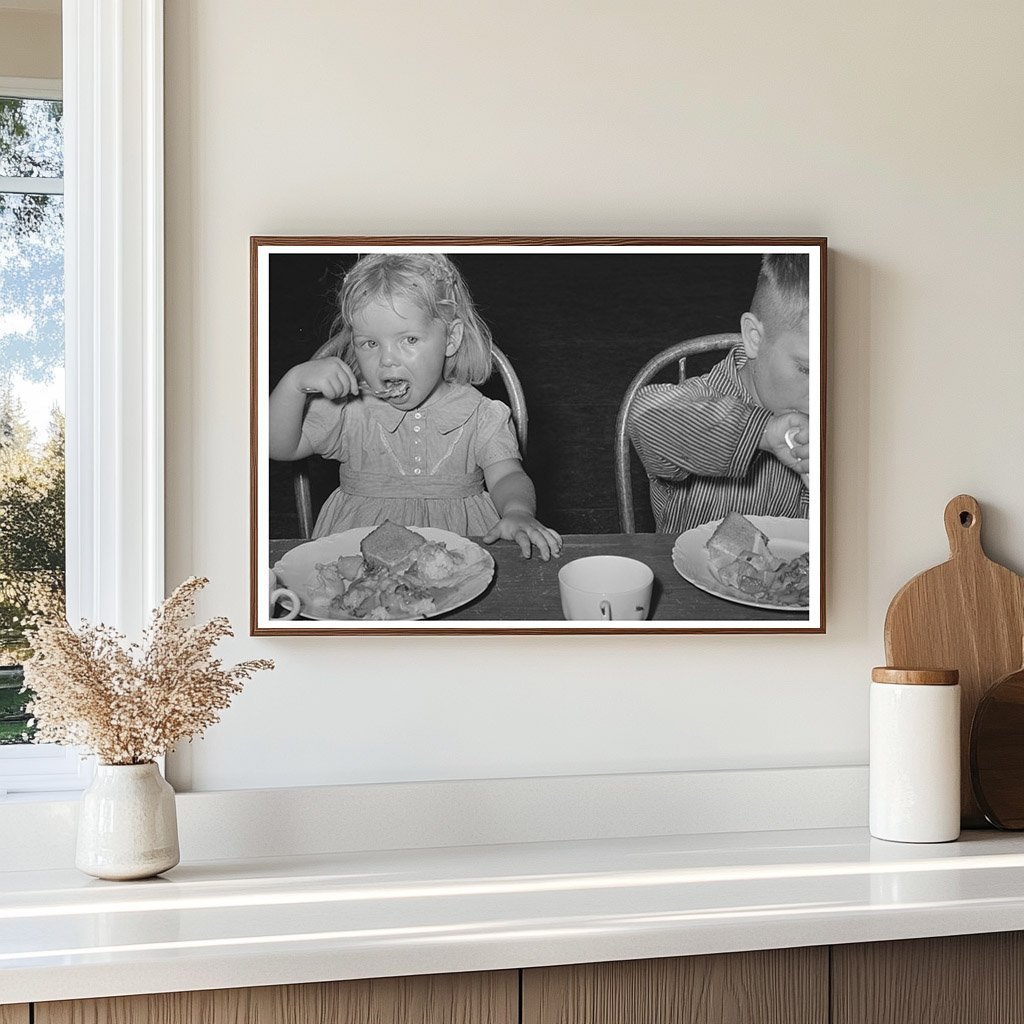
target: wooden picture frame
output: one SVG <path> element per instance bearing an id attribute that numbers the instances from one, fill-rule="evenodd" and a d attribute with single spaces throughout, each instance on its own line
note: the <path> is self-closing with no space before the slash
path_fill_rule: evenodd
<path id="1" fill-rule="evenodd" d="M 253 636 L 374 634 L 821 633 L 825 631 L 825 459 L 827 243 L 825 238 L 423 237 L 251 237 L 250 626 Z M 509 457 L 509 436 L 520 440 L 523 467 L 537 490 L 536 520 L 563 536 L 560 558 L 523 557 L 516 539 L 483 544 L 470 526 L 425 538 L 442 543 L 441 583 L 394 563 L 373 575 L 359 560 L 361 540 L 384 518 L 401 519 L 422 493 L 432 516 L 455 475 L 472 481 L 463 502 L 487 501 L 488 470 Z M 427 266 L 440 303 L 462 304 L 465 290 L 493 338 L 496 373 L 476 391 L 463 381 L 451 344 L 480 346 L 464 311 L 422 313 L 442 336 L 444 379 L 424 401 L 405 346 L 435 344 L 412 335 L 392 336 L 370 315 L 416 317 L 427 285 L 410 285 L 384 302 L 357 273 L 349 280 L 351 326 L 338 312 L 339 291 L 357 259 Z M 325 351 L 363 394 L 295 399 L 297 382 L 309 376 L 308 360 Z M 589 555 L 625 558 L 648 565 L 654 580 L 647 595 L 645 571 L 625 562 L 591 562 L 570 571 L 577 589 L 560 584 L 559 569 Z M 706 546 L 731 504 L 748 520 Z M 398 397 L 381 391 L 384 362 L 399 367 L 386 382 L 408 393 Z M 386 605 L 419 618 L 373 619 Z M 303 535 L 321 508 L 321 537 Z M 293 590 L 301 605 L 299 617 L 283 620 L 294 608 Z M 427 523 L 403 522 L 425 536 Z M 286 590 L 272 607 L 271 588 Z"/>

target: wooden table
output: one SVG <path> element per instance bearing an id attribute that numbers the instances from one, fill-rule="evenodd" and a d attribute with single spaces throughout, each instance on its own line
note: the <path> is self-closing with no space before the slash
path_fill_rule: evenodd
<path id="1" fill-rule="evenodd" d="M 773 611 L 755 608 L 718 598 L 696 587 L 681 577 L 672 564 L 671 552 L 675 537 L 663 534 L 586 534 L 563 536 L 564 546 L 560 558 L 543 562 L 536 554 L 530 559 L 523 558 L 518 546 L 503 540 L 486 547 L 495 560 L 495 577 L 487 591 L 471 603 L 442 616 L 438 620 L 514 621 L 563 620 L 557 575 L 560 567 L 570 560 L 591 555 L 614 554 L 634 558 L 650 566 L 655 576 L 651 619 L 658 621 L 776 621 L 780 623 L 807 622 L 809 613 Z M 290 549 L 305 541 L 299 539 L 270 540 L 270 557 L 272 566 Z"/>

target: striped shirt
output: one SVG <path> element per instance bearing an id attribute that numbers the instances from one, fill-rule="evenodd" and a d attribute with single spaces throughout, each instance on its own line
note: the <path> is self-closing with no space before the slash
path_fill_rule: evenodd
<path id="1" fill-rule="evenodd" d="M 741 383 L 739 371 L 748 359 L 741 348 L 735 348 L 707 374 L 676 384 L 655 384 L 641 388 L 629 416 L 629 434 L 650 479 L 651 502 L 658 532 L 678 533 L 736 511 L 742 514 L 807 517 L 809 494 L 799 474 L 757 446 L 773 412 L 760 405 Z"/>

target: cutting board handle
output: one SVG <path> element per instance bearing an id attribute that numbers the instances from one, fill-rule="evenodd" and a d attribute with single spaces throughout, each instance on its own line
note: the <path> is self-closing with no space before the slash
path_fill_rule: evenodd
<path id="1" fill-rule="evenodd" d="M 979 504 L 975 498 L 969 495 L 961 494 L 951 500 L 947 505 L 944 512 L 944 521 L 952 558 L 963 556 L 981 558 L 985 557 L 981 542 L 982 513 Z"/>

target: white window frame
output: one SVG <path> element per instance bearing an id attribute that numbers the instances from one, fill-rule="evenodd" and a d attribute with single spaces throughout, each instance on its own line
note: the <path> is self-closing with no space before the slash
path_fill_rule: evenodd
<path id="1" fill-rule="evenodd" d="M 113 625 L 131 636 L 139 635 L 151 609 L 164 598 L 164 441 L 163 0 L 63 0 L 63 85 L 65 145 L 65 288 L 67 605 L 69 620 L 87 619 Z M 92 774 L 92 762 L 65 748 L 26 745 L 0 748 L 0 793 L 68 794 L 85 786 Z"/>

